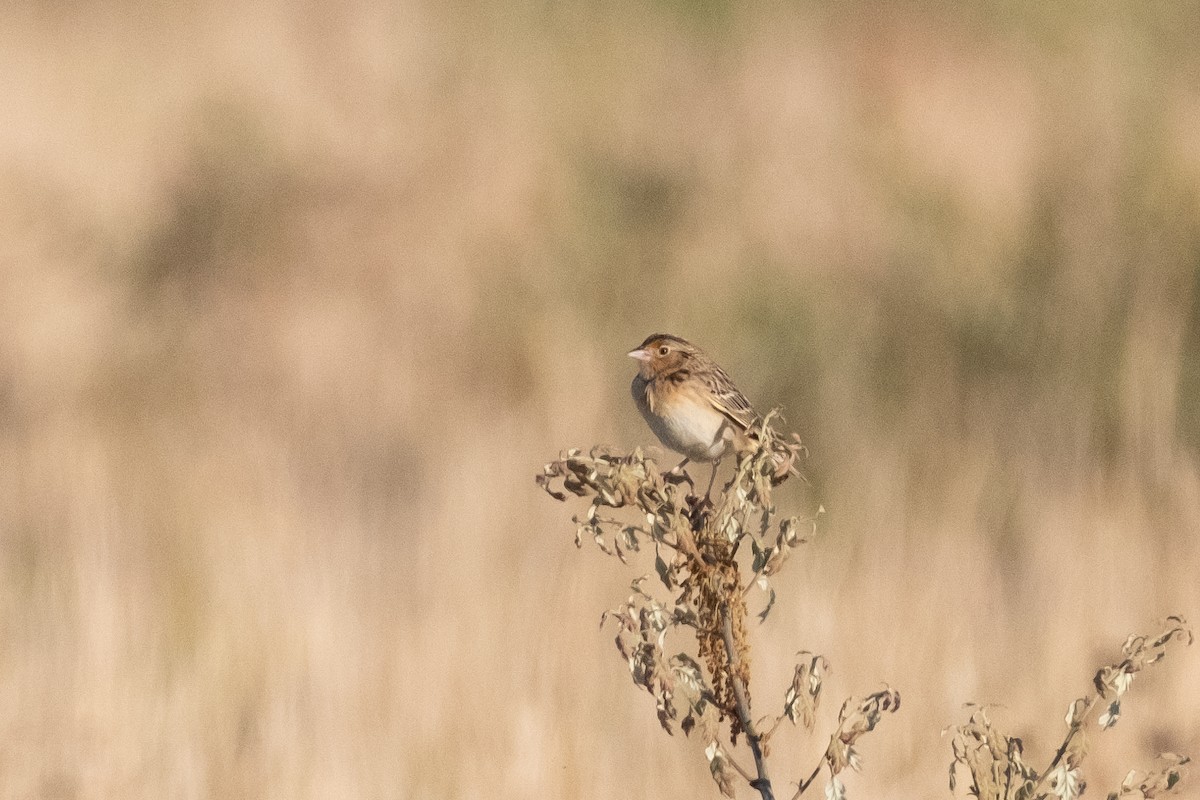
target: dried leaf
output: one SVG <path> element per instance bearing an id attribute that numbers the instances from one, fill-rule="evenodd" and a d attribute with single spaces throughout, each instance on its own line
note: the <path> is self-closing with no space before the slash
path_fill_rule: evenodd
<path id="1" fill-rule="evenodd" d="M 1120 716 L 1120 700 L 1113 700 L 1108 706 L 1105 712 L 1100 715 L 1098 722 L 1102 730 L 1106 730 L 1116 724 Z"/>
<path id="2" fill-rule="evenodd" d="M 797 654 L 801 659 L 794 669 L 793 681 L 785 696 L 784 714 L 794 724 L 801 724 L 810 731 L 815 727 L 815 714 L 818 708 L 824 673 L 828 671 L 828 663 L 824 657 L 806 652 Z"/>
<path id="3" fill-rule="evenodd" d="M 767 603 L 763 610 L 757 614 L 757 616 L 761 622 L 765 622 L 776 600 L 776 593 L 773 587 L 768 589 L 769 594 Z"/>
<path id="4" fill-rule="evenodd" d="M 1082 794 L 1086 784 L 1082 779 L 1078 768 L 1069 769 L 1064 761 L 1055 770 L 1048 774 L 1051 791 L 1062 800 L 1075 800 Z"/>
<path id="5" fill-rule="evenodd" d="M 884 713 L 893 713 L 900 708 L 900 694 L 889 687 L 861 699 L 851 698 L 844 703 L 839 715 L 839 727 L 833 736 L 827 749 L 825 759 L 830 769 L 831 775 L 835 776 L 848 767 L 859 769 L 860 761 L 854 746 L 861 737 L 875 728 Z"/>
<path id="6" fill-rule="evenodd" d="M 705 754 L 709 761 L 711 774 L 723 795 L 731 798 L 735 797 L 734 782 L 736 775 L 719 743 L 713 740 L 705 750 Z"/>
<path id="7" fill-rule="evenodd" d="M 662 559 L 661 555 L 656 554 L 655 561 L 655 570 L 662 584 L 669 590 L 674 589 L 676 585 L 671 573 L 670 566 Z"/>
<path id="8" fill-rule="evenodd" d="M 1158 758 L 1158 763 L 1152 771 L 1144 774 L 1136 770 L 1131 770 L 1124 779 L 1118 792 L 1113 792 L 1108 795 L 1109 800 L 1151 800 L 1174 791 L 1182 780 L 1190 758 L 1172 753 L 1162 753 Z"/>

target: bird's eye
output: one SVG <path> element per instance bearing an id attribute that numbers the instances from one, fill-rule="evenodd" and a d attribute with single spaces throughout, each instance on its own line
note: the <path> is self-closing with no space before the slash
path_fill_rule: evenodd
<path id="1" fill-rule="evenodd" d="M 665 346 L 660 346 L 657 353 L 661 356 L 666 356 L 670 351 L 669 347 L 664 345 Z"/>

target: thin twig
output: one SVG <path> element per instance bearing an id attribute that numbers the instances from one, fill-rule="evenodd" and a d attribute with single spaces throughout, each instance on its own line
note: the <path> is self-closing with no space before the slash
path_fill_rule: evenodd
<path id="1" fill-rule="evenodd" d="M 668 538 L 667 534 L 664 534 L 654 541 L 677 551 L 679 548 L 678 540 L 674 538 Z"/>
<path id="2" fill-rule="evenodd" d="M 677 531 L 676 550 L 693 558 L 696 563 L 704 564 L 704 559 L 696 544 L 695 539 L 690 532 L 685 529 L 681 529 Z"/>
<path id="3" fill-rule="evenodd" d="M 817 765 L 807 779 L 799 783 L 796 793 L 793 795 L 792 800 L 798 800 L 802 795 L 812 784 L 818 776 L 822 767 L 826 764 L 823 758 Z"/>
<path id="4" fill-rule="evenodd" d="M 729 762 L 734 768 L 748 783 L 753 784 L 755 779 L 742 765 L 738 763 L 731 753 L 724 749 L 723 751 L 726 757 Z"/>
<path id="5" fill-rule="evenodd" d="M 764 573 L 764 569 L 757 570 L 750 577 L 742 591 L 743 598 L 748 596 L 752 589 L 756 588 L 757 581 Z"/>
<path id="6" fill-rule="evenodd" d="M 761 746 L 761 739 L 754 726 L 746 691 L 738 674 L 739 659 L 732 629 L 731 613 L 728 605 L 723 605 L 722 610 L 723 637 L 728 661 L 728 666 L 736 703 L 736 712 L 754 758 L 758 779 L 750 781 L 750 785 L 758 791 L 764 800 L 774 800 L 771 784 Z"/>
<path id="7" fill-rule="evenodd" d="M 761 734 L 761 739 L 764 741 L 769 741 L 774 734 L 785 717 L 783 714 L 777 717 L 769 730 Z"/>
<path id="8" fill-rule="evenodd" d="M 1032 796 L 1036 796 L 1037 792 L 1056 769 L 1065 755 L 1073 739 L 1083 728 L 1089 715 L 1095 707 L 1100 698 L 1099 695 L 1091 695 L 1082 712 L 1074 717 L 1074 722 L 1049 765 L 1039 778 L 1034 787 Z"/>

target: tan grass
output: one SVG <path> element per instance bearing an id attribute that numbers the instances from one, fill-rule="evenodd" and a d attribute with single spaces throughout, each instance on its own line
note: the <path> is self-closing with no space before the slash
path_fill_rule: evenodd
<path id="1" fill-rule="evenodd" d="M 627 395 L 629 346 L 663 328 L 702 342 L 761 408 L 780 404 L 811 446 L 814 490 L 830 514 L 764 632 L 829 656 L 835 696 L 884 679 L 904 692 L 905 709 L 870 741 L 857 797 L 929 797 L 943 791 L 950 746 L 939 735 L 969 701 L 1002 703 L 1001 723 L 1033 749 L 1053 747 L 1067 702 L 1124 636 L 1171 612 L 1200 619 L 1200 311 L 1195 19 L 1189 3 L 1012 12 L 983 2 L 940 14 L 913 4 L 743 11 L 719 4 L 446 7 L 366 1 L 321 9 L 266 2 L 205 4 L 188 11 L 90 3 L 0 11 L 0 547 L 0 796 L 17 798 L 676 797 L 712 791 L 702 756 L 664 738 L 593 625 L 628 581 L 578 556 L 559 516 L 527 477 L 550 454 L 570 445 L 648 443 Z M 1096 794 L 1163 749 L 1200 755 L 1195 648 L 1132 690 L 1138 697 L 1092 759 Z M 787 686 L 791 652 L 755 657 L 756 684 Z"/>

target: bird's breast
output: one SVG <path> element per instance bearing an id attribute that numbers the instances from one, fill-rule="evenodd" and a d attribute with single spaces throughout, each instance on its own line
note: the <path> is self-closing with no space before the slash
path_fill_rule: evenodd
<path id="1" fill-rule="evenodd" d="M 631 387 L 636 404 L 654 433 L 664 445 L 694 460 L 709 461 L 721 458 L 729 444 L 725 435 L 729 421 L 708 402 L 692 393 L 675 385 L 660 387 L 639 377 L 635 378 Z"/>

